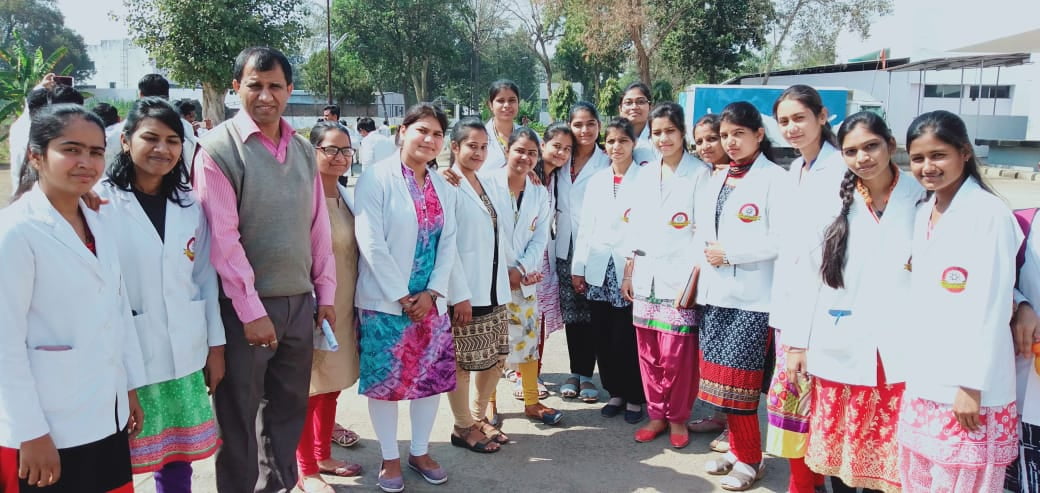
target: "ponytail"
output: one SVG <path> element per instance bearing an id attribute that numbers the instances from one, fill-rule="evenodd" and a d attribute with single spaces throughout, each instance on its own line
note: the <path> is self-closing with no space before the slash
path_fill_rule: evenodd
<path id="1" fill-rule="evenodd" d="M 823 257 L 820 272 L 825 284 L 834 289 L 844 288 L 844 269 L 847 259 L 847 248 L 849 229 L 848 217 L 854 197 L 857 177 L 853 171 L 847 170 L 841 183 L 839 195 L 842 201 L 842 208 L 840 213 L 825 231 Z"/>

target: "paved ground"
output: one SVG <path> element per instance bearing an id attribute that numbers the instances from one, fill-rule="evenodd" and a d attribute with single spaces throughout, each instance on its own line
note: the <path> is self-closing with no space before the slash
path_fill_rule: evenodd
<path id="1" fill-rule="evenodd" d="M 566 411 L 562 427 L 548 427 L 534 424 L 523 417 L 521 403 L 511 398 L 511 384 L 503 379 L 499 384 L 500 408 L 505 417 L 504 431 L 514 440 L 496 455 L 479 455 L 451 446 L 448 442 L 452 421 L 448 403 L 443 399 L 433 435 L 431 452 L 449 472 L 450 482 L 438 487 L 428 485 L 410 471 L 404 472 L 408 491 L 448 492 L 485 490 L 508 492 L 546 491 L 575 493 L 582 492 L 686 491 L 691 492 L 722 491 L 716 479 L 702 473 L 704 462 L 715 455 L 706 448 L 713 436 L 694 436 L 689 447 L 678 451 L 671 449 L 665 437 L 648 444 L 636 444 L 631 438 L 635 427 L 627 424 L 620 418 L 606 419 L 599 415 L 599 406 L 559 399 L 554 386 L 546 404 Z M 361 443 L 350 450 L 333 447 L 334 457 L 363 464 L 366 473 L 360 478 L 332 481 L 338 491 L 377 491 L 375 485 L 380 459 L 377 443 L 367 415 L 365 401 L 352 389 L 343 393 L 337 415 L 339 422 L 357 431 L 362 437 Z M 989 177 L 997 190 L 1013 207 L 1040 206 L 1040 183 Z M 549 382 L 562 382 L 567 368 L 566 342 L 562 334 L 556 334 L 547 341 L 544 376 Z M 754 491 L 786 491 L 787 467 L 783 460 L 767 459 L 768 474 Z M 195 491 L 202 493 L 215 491 L 212 459 L 196 464 Z M 5 203 L 10 193 L 10 181 L 6 167 L 0 165 L 0 203 Z M 153 493 L 154 487 L 149 475 L 135 478 L 140 492 Z M 407 412 L 402 410 L 399 437 L 409 437 Z M 407 441 L 401 440 L 402 453 L 407 454 Z"/>

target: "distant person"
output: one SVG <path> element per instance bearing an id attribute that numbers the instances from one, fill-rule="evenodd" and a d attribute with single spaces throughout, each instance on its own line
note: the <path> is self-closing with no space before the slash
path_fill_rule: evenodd
<path id="1" fill-rule="evenodd" d="M 339 107 L 337 105 L 333 105 L 329 104 L 331 105 L 326 105 L 323 109 L 323 118 L 327 121 L 339 122 L 341 115 Z"/>
<path id="2" fill-rule="evenodd" d="M 371 118 L 363 117 L 357 121 L 357 128 L 362 137 L 360 145 L 360 154 L 359 158 L 362 165 L 367 166 L 382 161 L 397 152 L 397 147 L 392 139 L 381 134 L 376 131 L 375 123 Z"/>
<path id="3" fill-rule="evenodd" d="M 159 97 L 169 101 L 170 91 L 170 85 L 168 80 L 160 74 L 153 73 L 143 76 L 138 83 L 138 98 Z M 192 169 L 193 159 L 198 142 L 196 135 L 191 124 L 182 117 L 181 119 L 184 130 L 185 138 L 182 148 L 182 156 L 189 170 Z M 120 122 L 106 130 L 106 147 L 105 160 L 107 164 L 112 162 L 121 149 L 119 136 L 123 131 L 124 122 Z"/>
<path id="4" fill-rule="evenodd" d="M 379 127 L 378 132 L 386 137 L 390 137 L 392 134 L 389 121 L 386 119 L 384 119 L 381 126 Z M 1037 165 L 1040 166 L 1040 164 Z"/>
<path id="5" fill-rule="evenodd" d="M 12 190 L 17 190 L 21 177 L 21 172 L 26 157 L 29 140 L 30 124 L 30 119 L 38 110 L 54 104 L 71 103 L 82 105 L 84 101 L 82 94 L 70 86 L 58 85 L 53 81 L 54 74 L 48 74 L 30 93 L 26 99 L 26 104 L 22 114 L 11 125 L 9 133 L 10 153 L 10 167 Z"/>
<path id="6" fill-rule="evenodd" d="M 196 137 L 199 137 L 207 132 L 211 127 L 209 120 L 200 121 L 198 118 L 199 114 L 199 108 L 195 101 L 188 99 L 182 99 L 174 102 L 174 106 L 183 120 L 190 124 Z"/>
<path id="7" fill-rule="evenodd" d="M 93 107 L 91 111 L 100 117 L 106 126 L 106 131 L 107 133 L 107 128 L 120 122 L 118 111 L 115 107 L 108 103 L 99 103 Z"/>

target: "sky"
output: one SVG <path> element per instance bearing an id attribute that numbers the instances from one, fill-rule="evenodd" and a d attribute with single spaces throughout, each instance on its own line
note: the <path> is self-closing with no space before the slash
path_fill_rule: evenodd
<path id="1" fill-rule="evenodd" d="M 58 9 L 64 14 L 66 26 L 80 34 L 87 44 L 95 44 L 102 40 L 115 39 L 122 39 L 128 37 L 128 30 L 122 23 L 113 21 L 109 17 L 109 12 L 120 12 L 123 8 L 122 0 L 57 0 Z"/>

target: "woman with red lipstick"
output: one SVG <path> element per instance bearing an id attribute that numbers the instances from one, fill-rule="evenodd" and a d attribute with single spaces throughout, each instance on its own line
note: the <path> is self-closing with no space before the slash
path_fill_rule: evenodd
<path id="1" fill-rule="evenodd" d="M 694 207 L 697 245 L 704 245 L 697 299 L 702 306 L 699 335 L 701 355 L 699 399 L 712 408 L 727 413 L 731 450 L 718 459 L 708 461 L 704 467 L 709 474 L 722 475 L 721 486 L 730 491 L 745 491 L 763 476 L 761 441 L 757 413 L 770 333 L 768 326 L 773 265 L 776 256 L 775 213 L 785 197 L 784 170 L 770 161 L 772 146 L 765 134 L 761 114 L 748 102 L 737 102 L 727 106 L 721 115 L 720 136 L 732 162 L 726 173 L 715 176 L 697 190 Z"/>
<path id="2" fill-rule="evenodd" d="M 683 108 L 674 103 L 662 103 L 650 113 L 651 137 L 663 157 L 645 166 L 636 184 L 640 200 L 632 208 L 629 221 L 628 244 L 623 250 L 627 258 L 621 287 L 623 295 L 633 303 L 633 317 L 640 368 L 650 421 L 634 434 L 636 442 L 648 442 L 668 431 L 672 446 L 680 449 L 689 443 L 689 434 L 685 426 L 696 396 L 697 380 L 697 319 L 695 309 L 677 305 L 697 261 L 698 249 L 694 240 L 693 207 L 695 192 L 707 177 L 708 167 L 686 151 Z"/>
<path id="3" fill-rule="evenodd" d="M 824 231 L 839 213 L 842 205 L 838 193 L 846 169 L 828 120 L 828 113 L 817 90 L 805 85 L 793 85 L 785 90 L 774 103 L 773 113 L 783 136 L 801 155 L 790 164 L 787 174 L 788 188 L 794 191 L 776 216 L 776 236 L 778 240 L 778 255 L 775 263 L 769 320 L 774 331 L 775 365 L 772 373 L 767 402 L 769 417 L 766 450 L 771 455 L 789 459 L 791 471 L 789 490 L 794 493 L 811 493 L 824 479 L 809 470 L 804 461 L 812 386 L 811 378 L 801 374 L 797 380 L 789 380 L 785 371 L 787 349 L 781 342 L 781 331 L 810 323 L 792 310 L 796 298 L 819 285 L 815 275 L 797 276 L 793 274 L 801 264 L 810 264 L 800 272 L 816 273 L 821 262 L 819 254 Z"/>

